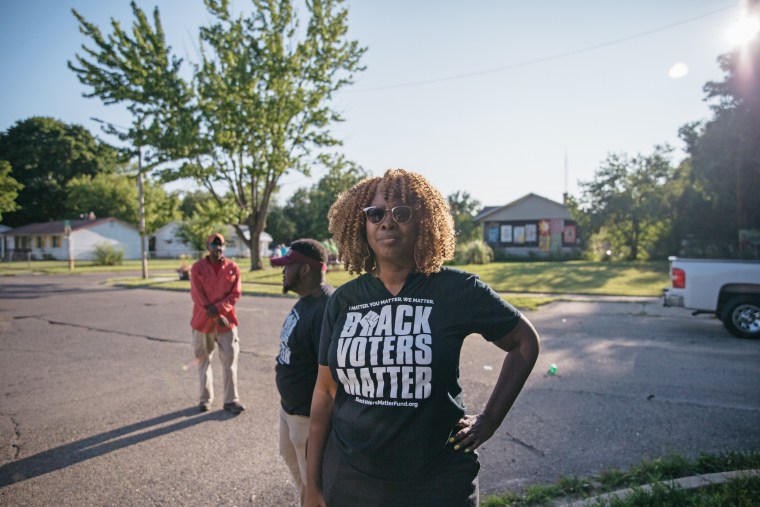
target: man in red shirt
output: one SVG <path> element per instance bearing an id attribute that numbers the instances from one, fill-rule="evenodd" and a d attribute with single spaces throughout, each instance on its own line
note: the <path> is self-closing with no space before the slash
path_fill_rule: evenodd
<path id="1" fill-rule="evenodd" d="M 239 415 L 245 408 L 239 401 L 237 385 L 237 366 L 239 351 L 239 340 L 237 331 L 238 321 L 234 306 L 241 296 L 241 280 L 239 267 L 223 255 L 225 243 L 223 235 L 214 232 L 207 240 L 208 256 L 194 263 L 191 270 L 191 296 L 194 304 L 191 325 L 193 332 L 195 355 L 198 362 L 200 381 L 200 412 L 209 411 L 214 398 L 212 369 L 211 362 L 215 348 L 218 347 L 223 368 L 224 390 L 224 409 Z"/>

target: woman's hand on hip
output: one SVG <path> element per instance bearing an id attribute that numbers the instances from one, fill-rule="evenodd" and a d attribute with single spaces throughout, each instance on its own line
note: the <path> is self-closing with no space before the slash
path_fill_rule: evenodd
<path id="1" fill-rule="evenodd" d="M 459 431 L 454 433 L 450 438 L 449 442 L 454 445 L 454 449 L 458 451 L 469 452 L 473 452 L 490 438 L 495 432 L 498 427 L 485 413 L 475 415 L 465 415 L 458 423 Z"/>

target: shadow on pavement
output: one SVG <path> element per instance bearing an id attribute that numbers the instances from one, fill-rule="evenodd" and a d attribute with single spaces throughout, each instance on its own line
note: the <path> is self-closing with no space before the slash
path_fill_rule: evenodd
<path id="1" fill-rule="evenodd" d="M 221 421 L 235 418 L 235 414 L 219 410 L 199 415 L 197 406 L 184 409 L 109 431 L 54 448 L 31 456 L 10 462 L 0 467 L 0 488 L 58 470 L 136 444 L 199 424 L 210 421 Z M 179 418 L 184 419 L 166 426 L 154 427 Z M 145 429 L 149 430 L 132 436 L 129 434 Z"/>

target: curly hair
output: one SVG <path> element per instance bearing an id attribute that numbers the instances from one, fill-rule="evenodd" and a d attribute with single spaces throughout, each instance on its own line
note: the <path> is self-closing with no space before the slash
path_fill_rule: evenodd
<path id="1" fill-rule="evenodd" d="M 377 191 L 378 187 L 382 187 L 385 200 L 415 207 L 414 216 L 419 225 L 419 233 L 414 245 L 414 254 L 417 271 L 429 275 L 439 271 L 444 262 L 453 258 L 455 247 L 454 223 L 448 203 L 441 193 L 419 174 L 401 169 L 388 169 L 382 177 L 365 178 L 338 196 L 328 213 L 329 229 L 337 245 L 340 259 L 349 273 L 371 272 L 375 266 L 374 254 L 368 244 L 366 230 L 366 219 L 361 209 L 370 205 Z"/>
<path id="2" fill-rule="evenodd" d="M 299 239 L 292 242 L 290 246 L 290 249 L 305 255 L 325 264 L 328 262 L 328 253 L 325 247 L 316 240 L 307 238 L 305 239 Z"/>

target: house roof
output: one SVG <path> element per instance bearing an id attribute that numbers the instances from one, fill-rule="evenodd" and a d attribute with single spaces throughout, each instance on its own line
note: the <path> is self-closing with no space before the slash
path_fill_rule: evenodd
<path id="1" fill-rule="evenodd" d="M 493 212 L 502 208 L 504 206 L 486 206 L 472 219 L 475 221 L 479 220 L 482 217 L 489 215 Z"/>
<path id="2" fill-rule="evenodd" d="M 273 238 L 272 237 L 272 236 L 265 231 L 262 231 L 259 237 L 259 241 L 263 241 L 262 240 L 271 242 Z M 246 239 L 250 239 L 250 231 L 248 226 L 246 225 L 242 225 L 240 226 L 243 231 L 244 235 Z"/>
<path id="3" fill-rule="evenodd" d="M 165 231 L 166 230 L 172 233 L 171 229 L 174 228 L 179 227 L 180 223 L 175 221 L 167 224 L 156 230 L 152 236 L 156 236 Z M 273 238 L 266 231 L 262 231 L 259 238 L 260 241 L 267 241 L 271 242 Z M 250 237 L 249 227 L 244 224 L 240 224 L 240 227 L 246 239 L 249 239 Z M 225 231 L 220 231 L 226 235 L 235 233 L 234 229 L 232 225 L 227 225 Z"/>
<path id="4" fill-rule="evenodd" d="M 54 235 L 64 234 L 66 220 L 59 220 L 48 222 L 34 223 L 15 228 L 4 233 L 7 236 Z M 95 219 L 82 219 L 70 220 L 71 230 L 74 231 L 89 228 L 99 224 L 111 222 L 119 222 L 129 227 L 134 228 L 132 225 L 112 217 Z"/>
<path id="5" fill-rule="evenodd" d="M 486 219 L 490 216 L 507 209 L 512 208 L 529 200 L 538 200 L 543 202 L 548 205 L 566 209 L 564 205 L 552 200 L 534 193 L 529 193 L 522 197 L 503 206 L 487 206 L 482 209 L 480 213 L 473 218 L 473 221 L 478 222 Z"/>

